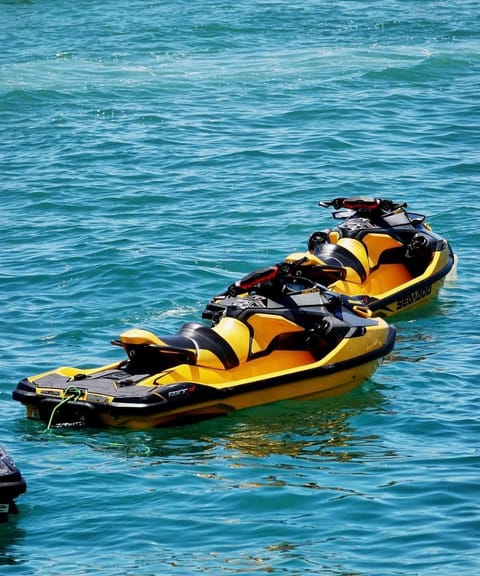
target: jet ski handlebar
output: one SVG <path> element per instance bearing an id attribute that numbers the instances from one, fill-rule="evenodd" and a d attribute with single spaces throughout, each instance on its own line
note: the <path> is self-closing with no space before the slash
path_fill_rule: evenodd
<path id="1" fill-rule="evenodd" d="M 348 197 L 350 198 L 341 197 L 328 201 L 319 201 L 319 206 L 327 208 L 331 207 L 336 210 L 345 209 L 361 213 L 370 213 L 375 211 L 379 211 L 383 213 L 390 213 L 398 209 L 406 208 L 408 203 L 397 203 L 387 199 L 359 196 L 357 197 Z"/>
<path id="2" fill-rule="evenodd" d="M 227 290 L 228 295 L 233 296 L 241 293 L 264 288 L 270 288 L 275 285 L 284 286 L 288 278 L 299 278 L 299 273 L 301 266 L 308 260 L 305 256 L 293 262 L 284 262 L 268 267 L 256 270 L 248 274 L 238 281 L 231 285 Z M 321 289 L 326 290 L 324 286 L 309 279 L 303 279 L 308 283 Z"/>

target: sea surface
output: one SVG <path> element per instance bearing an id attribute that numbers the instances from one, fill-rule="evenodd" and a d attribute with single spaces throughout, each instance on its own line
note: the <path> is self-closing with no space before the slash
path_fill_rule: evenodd
<path id="1" fill-rule="evenodd" d="M 0 527 L 0 574 L 39 576 L 183 575 L 472 576 L 480 575 L 480 297 L 480 3 L 472 0 L 316 0 L 178 0 L 174 2 L 127 0 L 0 0 L 0 338 L 0 443 L 11 453 L 27 482 L 28 492 L 18 499 L 19 514 Z M 109 342 L 131 326 L 171 335 L 186 321 L 198 320 L 208 299 L 245 274 L 305 248 L 309 233 L 332 225 L 330 212 L 317 206 L 319 200 L 359 194 L 391 198 L 427 215 L 432 228 L 450 241 L 459 259 L 457 277 L 449 278 L 435 302 L 392 320 L 398 332 L 396 347 L 367 382 L 349 394 L 326 400 L 282 402 L 194 425 L 145 431 L 82 429 L 45 430 L 45 424 L 27 419 L 24 408 L 10 397 L 19 379 L 61 365 L 97 366 L 123 357 Z"/>

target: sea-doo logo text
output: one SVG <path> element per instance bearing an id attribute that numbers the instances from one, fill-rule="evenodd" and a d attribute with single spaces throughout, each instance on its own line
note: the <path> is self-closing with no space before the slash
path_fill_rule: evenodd
<path id="1" fill-rule="evenodd" d="M 432 286 L 433 285 L 429 284 L 411 293 L 404 296 L 397 301 L 397 311 L 402 309 L 419 301 L 431 294 Z"/>
<path id="2" fill-rule="evenodd" d="M 187 388 L 183 388 L 175 390 L 168 392 L 167 397 L 170 398 L 175 398 L 179 397 L 184 396 L 195 391 L 195 386 L 191 386 Z"/>

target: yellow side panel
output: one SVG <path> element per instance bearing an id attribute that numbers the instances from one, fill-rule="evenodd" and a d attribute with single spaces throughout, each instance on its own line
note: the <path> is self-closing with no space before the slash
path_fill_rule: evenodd
<path id="1" fill-rule="evenodd" d="M 371 273 L 366 283 L 366 293 L 372 296 L 378 297 L 409 282 L 412 278 L 412 276 L 403 264 L 385 264 L 380 266 L 381 267 Z"/>
<path id="2" fill-rule="evenodd" d="M 254 329 L 254 335 L 251 348 L 252 354 L 266 349 L 276 335 L 292 332 L 302 332 L 304 329 L 295 323 L 287 319 L 280 316 L 259 313 L 254 315 L 248 319 L 248 324 Z"/>
<path id="3" fill-rule="evenodd" d="M 158 374 L 148 381 L 149 386 L 156 385 L 162 386 L 178 382 L 198 382 L 220 388 L 228 385 L 229 387 L 271 376 L 286 371 L 296 370 L 300 367 L 308 367 L 316 362 L 310 352 L 278 350 L 268 355 L 241 364 L 235 368 L 227 370 L 220 370 L 207 367 L 183 364 Z"/>
<path id="4" fill-rule="evenodd" d="M 385 264 L 378 269 L 370 273 L 366 280 L 363 284 L 358 284 L 347 281 L 336 281 L 329 286 L 329 289 L 349 296 L 360 295 L 367 295 L 378 298 L 412 280 L 412 276 L 403 264 Z"/>
<path id="5" fill-rule="evenodd" d="M 371 268 L 372 267 L 376 266 L 383 251 L 387 249 L 401 247 L 402 243 L 386 234 L 370 233 L 362 238 L 363 242 L 367 248 Z"/>
<path id="6" fill-rule="evenodd" d="M 440 270 L 445 266 L 446 266 L 450 256 L 448 249 L 445 247 L 442 251 L 434 252 L 433 256 L 432 261 L 427 268 L 422 276 L 426 277 L 431 275 L 435 273 L 436 271 Z"/>
<path id="7" fill-rule="evenodd" d="M 204 348 L 198 349 L 197 358 L 197 365 L 215 369 L 220 370 L 224 369 L 224 365 L 216 355 L 209 350 Z"/>

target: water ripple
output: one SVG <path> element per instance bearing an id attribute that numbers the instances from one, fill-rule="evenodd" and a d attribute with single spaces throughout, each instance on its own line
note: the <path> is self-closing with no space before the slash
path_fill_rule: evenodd
<path id="1" fill-rule="evenodd" d="M 0 528 L 0 568 L 22 575 L 150 574 L 311 574 L 372 576 L 478 574 L 478 349 L 478 156 L 479 12 L 477 3 L 435 0 L 406 7 L 393 0 L 372 9 L 355 0 L 321 6 L 318 2 L 176 2 L 174 11 L 168 3 L 122 2 L 39 2 L 0 0 L 2 14 L 0 78 L 0 122 L 3 189 L 0 218 L 2 258 L 0 274 L 3 348 L 0 391 L 1 441 L 18 461 L 29 487 L 19 500 L 20 516 Z M 207 300 L 243 274 L 305 248 L 310 232 L 332 225 L 329 215 L 316 206 L 319 199 L 358 194 L 392 197 L 427 215 L 432 226 L 451 241 L 459 257 L 457 277 L 447 282 L 436 303 L 395 318 L 397 345 L 369 382 L 348 395 L 324 401 L 285 402 L 186 427 L 152 431 L 58 430 L 44 434 L 44 424 L 25 420 L 23 407 L 12 401 L 11 392 L 19 378 L 60 364 L 95 365 L 115 361 L 122 352 L 108 343 L 131 325 L 171 334 L 185 321 L 198 319 Z"/>

